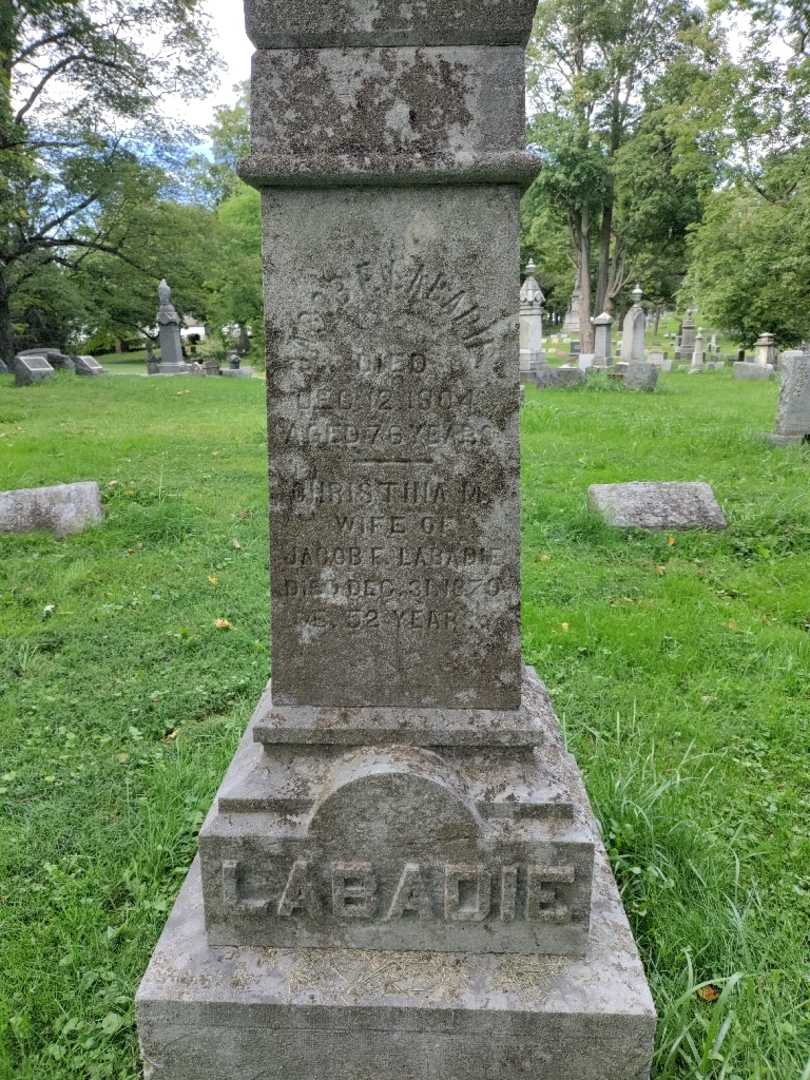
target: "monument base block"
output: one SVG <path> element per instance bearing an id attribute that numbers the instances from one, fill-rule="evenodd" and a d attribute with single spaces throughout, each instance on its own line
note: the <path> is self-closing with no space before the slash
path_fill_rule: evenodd
<path id="1" fill-rule="evenodd" d="M 192 370 L 191 365 L 186 363 L 172 364 L 161 363 L 157 365 L 156 374 L 162 376 L 169 376 L 190 375 Z"/>
<path id="2" fill-rule="evenodd" d="M 639 958 L 603 850 L 596 855 L 590 947 L 585 958 L 290 948 L 209 947 L 204 925 L 199 863 L 195 860 L 139 989 L 136 1006 L 146 1080 L 416 1080 L 606 1080 L 647 1080 L 656 1016 Z"/>
<path id="3" fill-rule="evenodd" d="M 787 435 L 771 433 L 767 433 L 763 436 L 772 446 L 785 446 L 810 444 L 810 434 L 791 434 Z"/>

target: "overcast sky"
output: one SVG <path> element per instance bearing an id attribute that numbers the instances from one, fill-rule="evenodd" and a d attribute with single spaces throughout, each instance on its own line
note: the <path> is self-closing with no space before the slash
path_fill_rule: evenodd
<path id="1" fill-rule="evenodd" d="M 213 45 L 222 57 L 226 66 L 221 75 L 219 87 L 210 97 L 189 103 L 184 109 L 184 115 L 192 123 L 207 127 L 211 122 L 213 109 L 216 105 L 233 103 L 235 96 L 233 89 L 234 84 L 246 81 L 250 75 L 250 64 L 253 48 L 246 34 L 241 0 L 205 0 L 205 5 L 211 15 L 213 26 Z"/>

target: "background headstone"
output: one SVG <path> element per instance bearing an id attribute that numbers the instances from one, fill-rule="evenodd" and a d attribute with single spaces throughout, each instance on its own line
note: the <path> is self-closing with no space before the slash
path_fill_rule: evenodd
<path id="1" fill-rule="evenodd" d="M 655 390 L 658 380 L 660 368 L 655 365 L 647 363 L 630 363 L 624 371 L 623 384 L 626 389 L 651 392 Z"/>
<path id="2" fill-rule="evenodd" d="M 536 269 L 535 263 L 531 259 L 526 268 L 526 275 L 520 291 L 520 371 L 522 377 L 530 375 L 540 369 L 548 366 L 543 347 L 543 313 L 544 295 L 535 277 Z"/>
<path id="3" fill-rule="evenodd" d="M 609 313 L 605 312 L 592 320 L 594 331 L 594 366 L 604 368 L 612 366 L 612 341 L 611 337 L 613 318 Z"/>
<path id="4" fill-rule="evenodd" d="M 171 301 L 171 290 L 164 278 L 158 288 L 160 304 L 157 316 L 160 342 L 160 362 L 158 366 L 157 375 L 184 375 L 190 373 L 190 368 L 183 358 L 179 316 Z"/>
<path id="5" fill-rule="evenodd" d="M 80 355 L 73 358 L 74 362 L 75 373 L 80 376 L 99 376 L 105 374 L 105 369 L 94 357 L 87 355 Z"/>
<path id="6" fill-rule="evenodd" d="M 72 357 L 62 353 L 60 350 L 47 347 L 38 347 L 30 349 L 24 350 L 17 355 L 22 356 L 44 356 L 54 370 L 74 370 L 74 362 Z"/>
<path id="7" fill-rule="evenodd" d="M 777 351 L 775 343 L 774 335 L 769 333 L 763 333 L 756 342 L 755 349 L 755 358 L 754 362 L 764 367 L 770 365 L 775 370 L 777 363 Z"/>
<path id="8" fill-rule="evenodd" d="M 55 370 L 43 355 L 19 354 L 14 360 L 14 371 L 17 386 L 31 386 L 49 379 L 55 375 Z"/>
<path id="9" fill-rule="evenodd" d="M 772 443 L 779 445 L 784 444 L 810 442 L 810 353 L 799 350 L 783 352 L 780 358 L 780 371 L 781 385 L 774 433 L 769 436 Z"/>
<path id="10" fill-rule="evenodd" d="M 0 532 L 18 533 L 39 530 L 51 531 L 58 537 L 80 532 L 89 526 L 101 522 L 104 516 L 98 484 L 94 482 L 81 482 L 71 484 L 0 492 Z"/>
<path id="11" fill-rule="evenodd" d="M 563 322 L 562 329 L 564 334 L 575 337 L 580 337 L 580 317 L 579 308 L 581 296 L 578 273 L 575 279 L 574 290 L 567 310 Z"/>
<path id="12" fill-rule="evenodd" d="M 606 485 L 592 485 L 588 491 L 589 506 L 609 524 L 617 527 L 653 530 L 710 529 L 725 529 L 727 522 L 708 483 L 652 482 L 632 482 Z"/>
<path id="13" fill-rule="evenodd" d="M 770 365 L 764 365 L 754 362 L 736 362 L 733 364 L 734 378 L 740 380 L 755 381 L 768 380 L 772 378 L 774 374 L 774 368 Z"/>
<path id="14" fill-rule="evenodd" d="M 624 319 L 622 335 L 621 356 L 622 362 L 630 364 L 643 364 L 645 357 L 645 346 L 646 314 L 641 303 L 643 292 L 637 284 L 632 293 L 634 302 Z"/>
<path id="15" fill-rule="evenodd" d="M 705 366 L 704 341 L 702 328 L 695 336 L 690 368 L 690 372 L 698 372 L 703 370 Z"/>
<path id="16" fill-rule="evenodd" d="M 691 308 L 687 312 L 682 325 L 678 350 L 678 358 L 682 360 L 691 360 L 693 355 L 696 335 L 696 325 L 694 319 L 694 313 Z"/>

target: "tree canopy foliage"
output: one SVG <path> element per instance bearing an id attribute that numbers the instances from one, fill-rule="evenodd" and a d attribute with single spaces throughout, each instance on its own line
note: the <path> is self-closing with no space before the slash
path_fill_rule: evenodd
<path id="1" fill-rule="evenodd" d="M 70 0 L 4 0 L 0 8 L 0 356 L 7 357 L 13 352 L 12 309 L 19 313 L 14 295 L 35 278 L 45 282 L 54 267 L 78 269 L 91 253 L 107 253 L 142 269 L 130 249 L 133 203 L 156 197 L 170 183 L 181 127 L 171 119 L 166 101 L 205 94 L 216 66 L 202 0 Z"/>
<path id="2" fill-rule="evenodd" d="M 748 343 L 765 330 L 787 345 L 810 336 L 810 309 L 807 302 L 807 189 L 810 170 L 810 71 L 808 67 L 808 12 L 800 0 L 788 5 L 775 0 L 719 0 L 707 13 L 682 0 L 547 0 L 539 9 L 529 56 L 529 78 L 534 108 L 529 135 L 544 159 L 544 169 L 525 200 L 524 245 L 535 257 L 557 308 L 570 297 L 575 277 L 579 287 L 583 349 L 589 345 L 590 317 L 627 302 L 627 286 L 638 279 L 655 307 L 697 304 L 702 318 Z M 561 229 L 567 237 L 568 285 L 560 271 Z"/>

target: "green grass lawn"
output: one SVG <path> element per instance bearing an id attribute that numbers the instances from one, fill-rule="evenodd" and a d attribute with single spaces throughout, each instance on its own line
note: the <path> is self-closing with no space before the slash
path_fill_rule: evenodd
<path id="1" fill-rule="evenodd" d="M 576 391 L 527 391 L 523 428 L 525 654 L 549 686 L 568 739 L 583 767 L 658 1004 L 660 1020 L 654 1076 L 660 1078 L 809 1080 L 810 1049 L 807 931 L 810 914 L 810 449 L 775 450 L 756 437 L 772 426 L 777 388 L 767 383 L 735 383 L 729 372 L 664 375 L 656 395 L 634 395 L 600 384 Z M 106 494 L 107 523 L 63 542 L 44 535 L 0 538 L 0 1075 L 3 1080 L 128 1080 L 139 1075 L 132 1006 L 133 993 L 195 850 L 195 834 L 269 673 L 263 381 L 80 379 L 62 373 L 44 386 L 19 390 L 0 378 L 0 489 L 97 478 Z M 586 512 L 588 484 L 633 479 L 709 480 L 731 520 L 722 534 L 617 535 Z"/>

